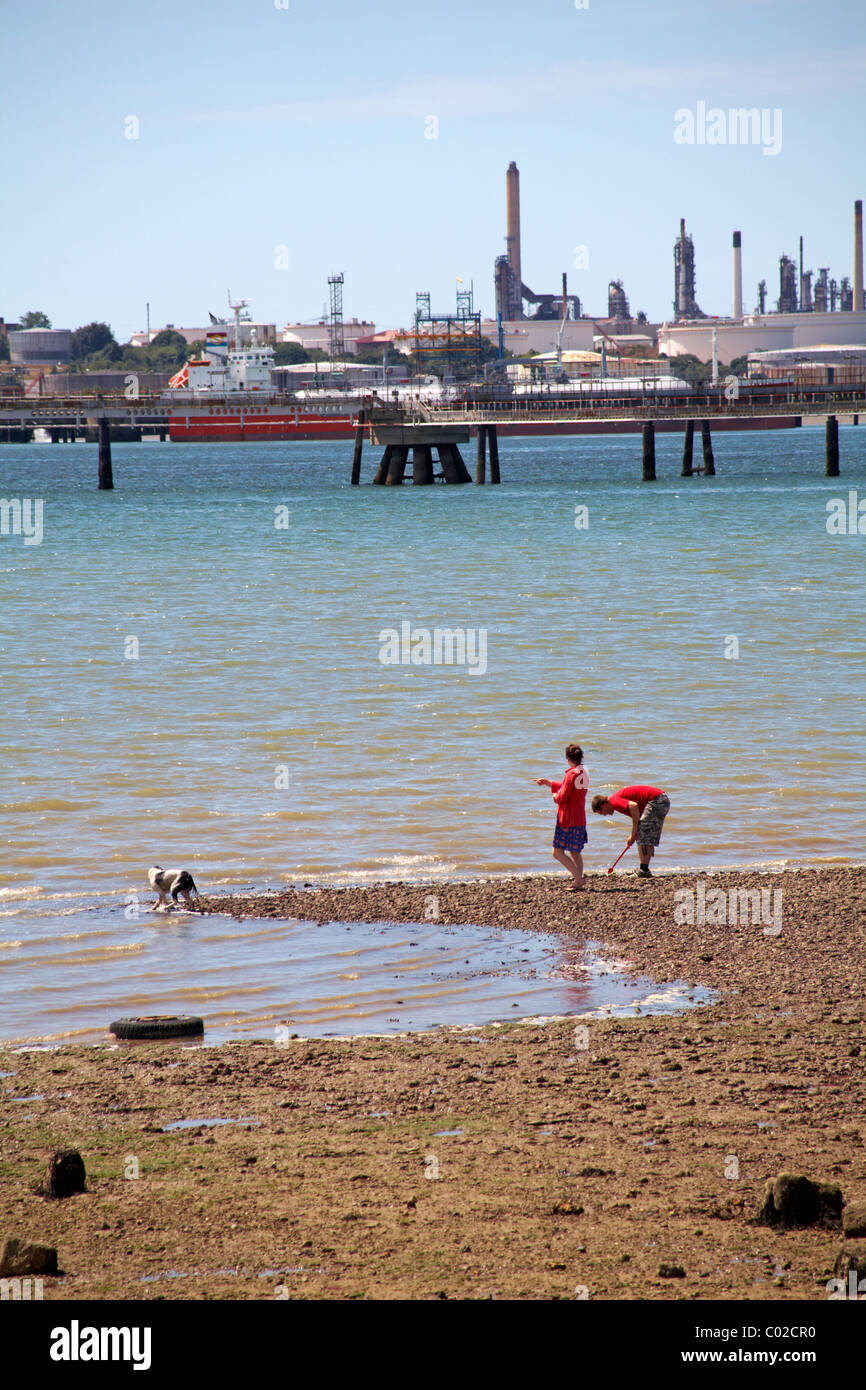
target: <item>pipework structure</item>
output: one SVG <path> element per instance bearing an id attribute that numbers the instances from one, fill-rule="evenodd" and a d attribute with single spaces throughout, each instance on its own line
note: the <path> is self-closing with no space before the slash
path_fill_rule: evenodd
<path id="1" fill-rule="evenodd" d="M 418 370 L 422 371 L 426 357 L 446 352 L 449 362 L 455 357 L 460 363 L 473 360 L 477 368 L 481 361 L 484 343 L 481 331 L 481 313 L 474 308 L 472 287 L 467 290 L 457 290 L 455 311 L 451 313 L 434 313 L 431 308 L 431 296 L 429 291 L 416 293 L 416 303 L 413 331 L 397 337 L 412 341 Z"/>
<path id="2" fill-rule="evenodd" d="M 565 284 L 561 292 L 535 293 L 522 281 L 519 171 L 515 161 L 511 161 L 506 172 L 506 253 L 497 257 L 494 266 L 494 278 L 496 313 L 504 321 L 515 321 L 530 317 L 537 320 L 557 321 L 566 318 L 580 319 L 582 312 L 579 296 L 568 294 Z M 536 306 L 534 312 L 527 316 L 523 302 Z"/>
<path id="3" fill-rule="evenodd" d="M 328 276 L 328 281 L 330 296 L 329 331 L 328 335 L 329 347 L 329 356 L 331 361 L 341 361 L 345 354 L 343 326 L 343 308 L 342 289 L 344 282 L 344 276 L 342 272 L 337 275 Z"/>
<path id="4" fill-rule="evenodd" d="M 631 319 L 628 300 L 621 280 L 609 281 L 608 292 L 608 319 L 625 322 Z"/>
<path id="5" fill-rule="evenodd" d="M 798 309 L 797 280 L 797 271 L 794 261 L 784 253 L 780 259 L 779 265 L 780 281 L 780 291 L 777 303 L 777 309 L 779 313 L 796 313 Z"/>
<path id="6" fill-rule="evenodd" d="M 674 315 L 676 321 L 707 317 L 697 304 L 695 289 L 695 260 L 693 239 L 685 232 L 685 220 L 681 219 L 679 236 L 674 245 L 675 279 Z"/>

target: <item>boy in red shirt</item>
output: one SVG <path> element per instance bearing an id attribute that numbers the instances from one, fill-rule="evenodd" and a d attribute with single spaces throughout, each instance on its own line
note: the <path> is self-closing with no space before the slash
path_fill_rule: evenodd
<path id="1" fill-rule="evenodd" d="M 544 778 L 535 779 L 536 785 L 549 787 L 558 806 L 558 812 L 553 841 L 553 857 L 569 871 L 573 879 L 568 891 L 579 891 L 583 889 L 583 864 L 581 852 L 588 840 L 585 815 L 585 800 L 588 788 L 588 770 L 582 765 L 583 753 L 579 745 L 568 745 L 565 752 L 569 765 L 562 781 L 554 782 Z"/>
<path id="2" fill-rule="evenodd" d="M 637 873 L 642 878 L 652 877 L 649 862 L 660 841 L 663 823 L 670 807 L 669 797 L 660 789 L 644 785 L 626 786 L 610 797 L 596 794 L 591 803 L 593 812 L 604 815 L 611 815 L 615 810 L 630 817 L 632 821 L 632 830 L 627 847 L 637 840 L 640 863 Z"/>

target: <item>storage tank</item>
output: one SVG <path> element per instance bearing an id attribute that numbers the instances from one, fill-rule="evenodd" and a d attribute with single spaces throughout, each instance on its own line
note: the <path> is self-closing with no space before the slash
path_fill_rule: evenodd
<path id="1" fill-rule="evenodd" d="M 11 362 L 20 365 L 50 365 L 69 362 L 71 350 L 71 330 L 34 328 L 23 330 L 11 330 L 8 334 Z"/>

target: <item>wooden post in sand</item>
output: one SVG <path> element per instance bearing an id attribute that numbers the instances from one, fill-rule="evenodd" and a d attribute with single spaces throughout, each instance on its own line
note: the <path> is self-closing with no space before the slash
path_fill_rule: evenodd
<path id="1" fill-rule="evenodd" d="M 113 490 L 113 478 L 111 456 L 110 429 L 108 420 L 103 415 L 98 422 L 98 490 Z"/>
<path id="2" fill-rule="evenodd" d="M 646 421 L 642 428 L 642 481 L 656 481 L 654 426 L 652 421 Z"/>
<path id="3" fill-rule="evenodd" d="M 689 477 L 693 476 L 693 456 L 694 420 L 687 420 L 685 427 L 684 443 L 681 476 L 685 477 Z"/>
<path id="4" fill-rule="evenodd" d="M 825 475 L 829 477 L 838 477 L 840 473 L 839 462 L 838 421 L 836 416 L 831 415 L 826 418 L 825 435 Z"/>

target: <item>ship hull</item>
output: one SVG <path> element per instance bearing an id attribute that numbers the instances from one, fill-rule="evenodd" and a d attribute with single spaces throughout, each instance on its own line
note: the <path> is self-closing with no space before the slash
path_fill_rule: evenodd
<path id="1" fill-rule="evenodd" d="M 236 442 L 342 440 L 353 439 L 357 418 L 352 414 L 327 416 L 280 410 L 238 411 L 227 409 L 224 413 L 172 411 L 169 422 L 170 438 L 173 442 Z M 501 436 L 603 435 L 640 433 L 643 422 L 632 420 L 546 420 L 542 417 L 535 421 L 497 422 L 497 432 Z M 797 416 L 763 416 L 731 418 L 721 416 L 712 418 L 712 430 L 765 430 L 797 427 L 800 422 Z M 680 418 L 675 420 L 655 419 L 655 431 L 663 433 L 683 433 L 685 420 Z"/>

